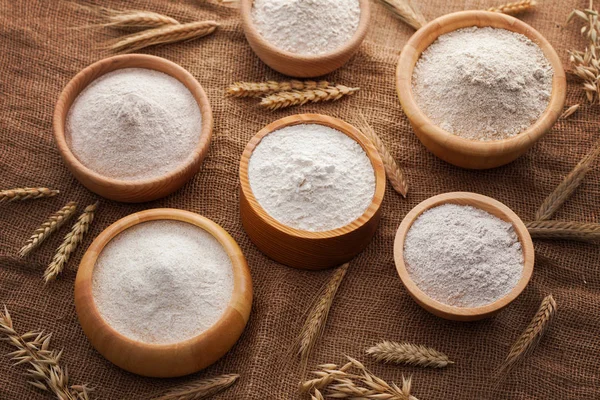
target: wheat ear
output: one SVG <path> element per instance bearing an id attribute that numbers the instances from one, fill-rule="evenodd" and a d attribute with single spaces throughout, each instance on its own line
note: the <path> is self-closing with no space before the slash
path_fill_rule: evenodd
<path id="1" fill-rule="evenodd" d="M 333 86 L 327 81 L 314 81 L 308 80 L 306 81 L 292 80 L 281 82 L 274 81 L 258 82 L 235 82 L 227 88 L 227 95 L 240 98 L 243 97 L 260 97 L 279 92 L 298 90 L 311 90 L 321 88 L 321 89 Z"/>
<path id="2" fill-rule="evenodd" d="M 535 214 L 535 219 L 539 221 L 549 219 L 558 209 L 573 193 L 579 186 L 583 180 L 587 172 L 591 169 L 593 162 L 600 154 L 600 141 L 595 144 L 594 149 L 583 158 L 577 165 L 545 200 Z"/>
<path id="3" fill-rule="evenodd" d="M 58 194 L 60 192 L 57 190 L 41 187 L 36 188 L 19 188 L 3 190 L 0 191 L 0 203 L 4 202 L 19 201 L 49 197 L 52 197 Z"/>
<path id="4" fill-rule="evenodd" d="M 111 50 L 119 52 L 133 52 L 149 46 L 191 40 L 206 36 L 214 32 L 219 25 L 216 21 L 199 21 L 190 23 L 184 24 L 166 26 L 159 28 L 144 31 L 123 37 L 115 43 L 110 46 Z"/>
<path id="5" fill-rule="evenodd" d="M 240 376 L 236 374 L 228 374 L 211 378 L 199 380 L 191 383 L 171 390 L 153 400 L 198 400 L 208 398 L 230 387 L 237 381 Z"/>
<path id="6" fill-rule="evenodd" d="M 434 349 L 420 345 L 416 345 L 408 343 L 401 343 L 390 341 L 383 341 L 366 350 L 366 353 L 370 355 L 378 361 L 383 362 L 389 362 L 399 364 L 404 364 L 425 367 L 441 368 L 454 363 L 444 354 Z"/>
<path id="7" fill-rule="evenodd" d="M 417 30 L 427 23 L 427 21 L 421 13 L 418 8 L 414 6 L 413 2 L 410 0 L 380 0 L 380 2 L 388 8 L 398 19 L 407 24 L 416 30 Z"/>
<path id="8" fill-rule="evenodd" d="M 98 206 L 99 202 L 87 206 L 72 227 L 70 232 L 65 236 L 64 240 L 57 250 L 51 262 L 44 273 L 44 280 L 47 283 L 55 279 L 63 270 L 71 255 L 82 241 L 89 228 L 94 218 L 94 214 Z"/>
<path id="9" fill-rule="evenodd" d="M 21 257 L 25 257 L 38 247 L 54 232 L 64 225 L 75 213 L 77 204 L 76 202 L 70 202 L 48 218 L 41 226 L 37 228 L 17 254 Z"/>
<path id="10" fill-rule="evenodd" d="M 564 222 L 566 221 L 534 221 L 525 223 L 532 238 L 558 239 L 569 240 L 574 240 L 588 242 L 595 242 L 600 241 L 600 224 L 596 223 Z"/>
<path id="11" fill-rule="evenodd" d="M 513 2 L 504 4 L 494 7 L 489 8 L 487 11 L 504 13 L 505 14 L 513 15 L 528 11 L 533 10 L 538 3 L 534 0 L 523 0 L 521 1 Z"/>
<path id="12" fill-rule="evenodd" d="M 376 148 L 379 154 L 382 159 L 387 178 L 394 189 L 397 192 L 406 198 L 408 190 L 408 182 L 402 170 L 374 130 L 368 122 L 362 112 L 358 111 L 359 119 L 359 128 L 363 134 L 369 138 Z"/>
<path id="13" fill-rule="evenodd" d="M 260 106 L 271 110 L 275 110 L 286 107 L 303 105 L 310 102 L 313 103 L 328 101 L 335 101 L 345 96 L 353 94 L 359 90 L 359 88 L 352 88 L 342 85 L 337 85 L 324 88 L 284 92 L 278 92 L 265 97 L 260 101 Z"/>
<path id="14" fill-rule="evenodd" d="M 179 23 L 176 19 L 157 13 L 149 11 L 139 11 L 135 10 L 127 11 L 121 11 L 104 9 L 105 11 L 107 22 L 100 25 L 121 28 L 156 28 L 168 25 L 178 25 Z"/>
<path id="15" fill-rule="evenodd" d="M 58 400 L 89 400 L 89 392 L 92 390 L 85 385 L 75 385 L 69 386 L 69 381 L 67 370 L 62 368 L 59 363 L 63 351 L 49 350 L 51 335 L 41 332 L 29 332 L 22 335 L 18 334 L 14 328 L 12 319 L 5 305 L 4 312 L 0 314 L 0 332 L 6 341 L 18 350 L 9 354 L 15 366 L 21 364 L 29 364 L 31 368 L 27 370 L 26 376 L 29 384 L 36 388 L 53 393 Z"/>
<path id="16" fill-rule="evenodd" d="M 306 319 L 298 337 L 296 346 L 298 355 L 300 356 L 302 366 L 305 368 L 308 362 L 308 359 L 318 339 L 322 334 L 324 330 L 328 316 L 330 310 L 337 291 L 349 267 L 349 263 L 345 263 L 334 271 L 329 281 L 319 295 L 318 299 L 311 309 Z"/>

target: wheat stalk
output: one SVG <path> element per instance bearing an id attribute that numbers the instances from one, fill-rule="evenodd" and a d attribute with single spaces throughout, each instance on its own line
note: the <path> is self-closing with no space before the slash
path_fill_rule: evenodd
<path id="1" fill-rule="evenodd" d="M 595 144 L 595 146 L 592 151 L 586 155 L 545 200 L 535 214 L 535 219 L 538 221 L 549 219 L 558 209 L 573 193 L 579 186 L 587 173 L 591 168 L 594 160 L 600 155 L 600 141 Z"/>
<path id="2" fill-rule="evenodd" d="M 588 242 L 595 242 L 600 241 L 600 224 L 596 223 L 564 222 L 566 221 L 533 221 L 525 224 L 532 238 L 558 239 L 583 241 Z"/>
<path id="3" fill-rule="evenodd" d="M 352 88 L 342 85 L 338 85 L 325 88 L 302 90 L 297 90 L 285 92 L 278 92 L 265 97 L 260 101 L 260 106 L 272 110 L 293 106 L 303 105 L 310 102 L 314 103 L 328 101 L 335 101 L 345 96 L 354 94 L 360 88 Z"/>
<path id="4" fill-rule="evenodd" d="M 18 188 L 3 190 L 0 191 L 0 203 L 4 202 L 19 201 L 49 197 L 52 197 L 58 194 L 60 192 L 57 190 L 41 187 L 36 188 Z"/>
<path id="5" fill-rule="evenodd" d="M 301 359 L 301 364 L 305 369 L 309 357 L 318 339 L 323 333 L 328 316 L 330 310 L 337 291 L 349 267 L 349 263 L 345 263 L 334 271 L 329 281 L 319 295 L 318 299 L 311 309 L 300 332 L 296 345 L 297 352 Z"/>
<path id="6" fill-rule="evenodd" d="M 70 232 L 65 236 L 64 240 L 57 250 L 51 262 L 44 273 L 44 280 L 47 283 L 55 279 L 63 270 L 71 255 L 82 241 L 90 226 L 94 218 L 94 214 L 98 206 L 99 202 L 87 206 L 72 227 Z"/>
<path id="7" fill-rule="evenodd" d="M 566 119 L 576 112 L 579 109 L 581 105 L 580 104 L 576 104 L 569 107 L 561 114 L 559 118 L 562 119 Z"/>
<path id="8" fill-rule="evenodd" d="M 258 82 L 235 82 L 227 88 L 227 95 L 240 98 L 243 97 L 260 97 L 279 92 L 298 90 L 310 90 L 320 88 L 327 88 L 332 86 L 330 82 L 326 81 L 316 81 L 308 80 L 306 81 L 293 80 L 281 82 L 274 81 Z"/>
<path id="9" fill-rule="evenodd" d="M 532 10 L 536 7 L 537 3 L 535 0 L 524 0 L 520 1 L 503 4 L 495 7 L 490 7 L 487 11 L 493 12 L 497 12 L 506 14 L 513 15 Z"/>
<path id="10" fill-rule="evenodd" d="M 149 46 L 155 45 L 172 43 L 196 39 L 213 33 L 219 25 L 216 21 L 199 21 L 185 24 L 173 25 L 166 26 L 159 28 L 144 31 L 123 37 L 115 43 L 110 46 L 111 50 L 116 51 L 133 52 Z"/>
<path id="11" fill-rule="evenodd" d="M 85 385 L 75 385 L 69 386 L 67 370 L 62 368 L 59 363 L 63 351 L 49 350 L 51 335 L 41 332 L 29 332 L 22 335 L 18 334 L 14 328 L 12 319 L 5 305 L 4 312 L 0 314 L 0 332 L 6 341 L 18 350 L 8 354 L 15 365 L 28 363 L 31 368 L 27 370 L 28 383 L 41 390 L 52 392 L 58 400 L 89 400 L 89 392 L 92 390 Z"/>
<path id="12" fill-rule="evenodd" d="M 427 23 L 427 21 L 421 13 L 418 8 L 416 8 L 411 0 L 380 0 L 380 2 L 388 8 L 398 19 L 407 24 L 416 30 L 417 30 Z"/>
<path id="13" fill-rule="evenodd" d="M 399 343 L 391 341 L 383 341 L 366 350 L 366 353 L 374 357 L 377 361 L 411 365 L 426 367 L 441 368 L 454 363 L 444 354 L 434 349 L 420 345 L 416 345 L 408 343 Z"/>
<path id="14" fill-rule="evenodd" d="M 240 375 L 234 374 L 228 374 L 211 378 L 199 380 L 189 384 L 171 390 L 154 400 L 198 400 L 208 398 L 232 386 L 238 379 Z"/>
<path id="15" fill-rule="evenodd" d="M 405 199 L 408 191 L 408 183 L 402 170 L 374 130 L 370 125 L 361 111 L 358 112 L 359 118 L 358 126 L 362 133 L 369 138 L 376 148 L 379 154 L 382 159 L 387 178 L 396 192 L 400 193 Z"/>
<path id="16" fill-rule="evenodd" d="M 38 247 L 54 232 L 64 225 L 75 213 L 77 204 L 76 202 L 69 202 L 69 203 L 52 215 L 39 227 L 38 227 L 17 254 L 21 257 L 25 257 Z"/>
<path id="17" fill-rule="evenodd" d="M 136 10 L 126 11 L 121 11 L 105 9 L 105 11 L 107 22 L 100 25 L 121 28 L 156 28 L 168 25 L 179 25 L 179 23 L 176 19 L 157 13 L 149 11 L 140 11 Z"/>

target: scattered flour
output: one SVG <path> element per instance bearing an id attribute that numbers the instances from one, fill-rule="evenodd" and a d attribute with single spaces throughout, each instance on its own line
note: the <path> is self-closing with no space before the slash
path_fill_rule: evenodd
<path id="1" fill-rule="evenodd" d="M 512 225 L 483 210 L 469 206 L 445 204 L 426 211 L 417 218 L 409 230 L 404 243 L 404 258 L 409 274 L 418 287 L 430 297 L 445 304 L 462 307 L 471 307 L 484 306 L 497 300 L 508 294 L 521 278 L 523 267 L 523 255 L 521 245 Z"/>
<path id="2" fill-rule="evenodd" d="M 254 150 L 249 162 L 249 180 L 252 191 L 257 200 L 267 213 L 283 224 L 297 229 L 309 231 L 326 231 L 344 226 L 361 216 L 370 204 L 374 195 L 375 187 L 375 175 L 373 167 L 366 153 L 358 143 L 340 131 L 318 124 L 303 124 L 283 128 L 266 135 Z"/>
<path id="3" fill-rule="evenodd" d="M 69 147 L 82 164 L 101 175 L 121 180 L 141 180 L 159 177 L 178 168 L 190 157 L 199 143 L 202 123 L 200 109 L 191 92 L 175 78 L 157 71 L 139 68 L 128 68 L 114 71 L 95 80 L 76 98 L 68 114 L 66 124 L 66 136 Z"/>
<path id="4" fill-rule="evenodd" d="M 124 336 L 141 342 L 161 344 L 176 343 L 198 335 L 216 323 L 228 305 L 233 289 L 233 267 L 227 254 L 218 241 L 206 231 L 189 223 L 171 220 L 160 220 L 141 223 L 125 230 L 108 243 L 98 257 L 93 274 L 93 297 L 100 313 L 107 323 Z"/>

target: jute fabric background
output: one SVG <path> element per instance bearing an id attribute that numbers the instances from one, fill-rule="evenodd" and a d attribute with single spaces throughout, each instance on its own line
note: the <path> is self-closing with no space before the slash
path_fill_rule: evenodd
<path id="1" fill-rule="evenodd" d="M 402 375 L 413 375 L 414 393 L 419 399 L 600 399 L 600 249 L 593 245 L 556 241 L 536 241 L 536 268 L 531 282 L 521 297 L 495 318 L 475 323 L 450 322 L 428 314 L 409 298 L 395 271 L 391 249 L 395 232 L 404 215 L 416 204 L 433 195 L 451 191 L 472 191 L 499 199 L 526 220 L 532 219 L 537 207 L 598 139 L 600 108 L 587 106 L 565 121 L 559 121 L 549 134 L 527 153 L 510 165 L 484 172 L 458 169 L 432 156 L 417 140 L 400 108 L 394 88 L 394 72 L 399 52 L 413 31 L 373 2 L 370 31 L 359 52 L 343 67 L 326 78 L 362 89 L 356 96 L 334 103 L 270 112 L 257 108 L 255 101 L 224 98 L 224 88 L 236 80 L 284 79 L 256 57 L 244 39 L 237 10 L 202 1 L 109 1 L 102 4 L 115 9 L 148 9 L 186 21 L 214 19 L 223 24 L 214 35 L 200 40 L 145 50 L 173 61 L 190 71 L 207 90 L 216 122 L 210 152 L 200 172 L 180 190 L 165 199 L 133 206 L 102 199 L 91 231 L 58 281 L 44 287 L 41 274 L 67 230 L 56 235 L 24 262 L 14 255 L 40 222 L 71 199 L 85 207 L 98 197 L 81 186 L 64 167 L 53 141 L 51 120 L 55 102 L 64 85 L 82 68 L 110 54 L 101 48 L 118 33 L 109 29 L 75 29 L 98 22 L 88 12 L 66 1 L 1 1 L 0 8 L 0 187 L 47 186 L 62 190 L 60 195 L 50 199 L 0 205 L 0 302 L 7 305 L 20 332 L 41 328 L 53 334 L 54 347 L 65 349 L 63 360 L 74 383 L 92 383 L 98 399 L 147 399 L 188 380 L 224 373 L 240 373 L 241 380 L 218 399 L 294 399 L 300 376 L 297 362 L 289 357 L 289 349 L 302 324 L 303 315 L 332 271 L 306 272 L 279 265 L 261 254 L 245 235 L 238 214 L 238 160 L 248 140 L 267 123 L 298 112 L 318 112 L 350 121 L 361 109 L 404 168 L 412 186 L 406 201 L 388 187 L 380 226 L 370 246 L 353 261 L 336 297 L 324 335 L 308 365 L 343 361 L 344 353 L 366 361 L 363 349 L 380 340 L 389 339 L 429 345 L 448 354 L 457 363 L 443 371 L 369 364 L 381 377 L 398 382 Z M 113 222 L 133 212 L 158 207 L 173 207 L 197 212 L 222 225 L 239 242 L 251 269 L 255 292 L 251 318 L 238 344 L 213 367 L 186 378 L 165 380 L 142 378 L 119 369 L 99 355 L 90 345 L 78 324 L 73 301 L 73 285 L 79 260 L 92 239 Z M 544 297 L 552 292 L 558 304 L 558 316 L 539 348 L 494 391 L 491 387 L 491 376 Z M 584 8 L 588 1 L 543 1 L 537 11 L 521 17 L 547 37 L 568 66 L 567 48 L 584 47 L 576 25 L 563 26 L 567 13 L 574 7 Z M 598 222 L 600 195 L 600 171 L 593 170 L 569 202 L 558 213 L 555 219 Z M 0 398 L 4 400 L 30 400 L 51 398 L 27 386 L 23 366 L 13 367 L 7 357 L 0 358 Z M 428 20 L 452 11 L 487 8 L 496 2 L 431 0 L 419 2 Z M 583 93 L 576 82 L 569 81 L 567 105 L 585 101 Z M 0 343 L 0 354 L 12 351 L 8 345 Z"/>

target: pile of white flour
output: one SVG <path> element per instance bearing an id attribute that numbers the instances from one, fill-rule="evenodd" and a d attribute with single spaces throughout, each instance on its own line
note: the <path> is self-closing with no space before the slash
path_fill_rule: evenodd
<path id="1" fill-rule="evenodd" d="M 523 35 L 506 30 L 487 27 L 482 28 L 472 27 L 458 30 L 442 35 L 423 52 L 415 67 L 412 78 L 412 86 L 416 102 L 423 112 L 445 131 L 470 139 L 481 140 L 499 140 L 519 134 L 537 120 L 548 105 L 551 93 L 553 72 L 551 66 L 539 46 Z"/>
<path id="2" fill-rule="evenodd" d="M 358 28 L 360 17 L 360 11 L 359 0 L 254 0 L 252 12 L 253 21 L 259 33 L 269 42 L 279 49 L 298 54 L 307 55 L 315 55 L 327 53 L 335 50 L 347 42 L 354 34 Z"/>
<path id="3" fill-rule="evenodd" d="M 93 298 L 100 313 L 110 326 L 123 335 L 137 341 L 160 344 L 176 343 L 196 336 L 216 323 L 227 307 L 233 292 L 233 268 L 229 257 L 218 241 L 206 231 L 189 223 L 171 220 L 145 222 L 127 229 L 112 239 L 99 255 L 93 273 Z"/>
<path id="4" fill-rule="evenodd" d="M 404 259 L 409 274 L 417 286 L 430 297 L 445 304 L 462 307 L 474 307 L 487 305 L 503 297 L 511 291 L 521 278 L 523 267 L 523 255 L 521 245 L 512 225 L 483 210 L 469 206 L 445 204 L 426 211 L 415 220 L 406 237 L 404 247 Z"/>
<path id="5" fill-rule="evenodd" d="M 92 170 L 104 176 L 121 180 L 140 180 L 159 177 L 177 168 L 191 156 L 200 140 L 202 121 L 200 110 L 191 92 L 175 78 L 157 71 L 138 68 L 129 68 L 114 71 L 98 78 L 82 91 L 71 106 L 66 122 L 66 139 L 71 150 L 81 163 Z"/>
<path id="6" fill-rule="evenodd" d="M 303 124 L 283 128 L 266 135 L 254 150 L 250 159 L 248 171 L 251 189 L 256 199 L 266 212 L 281 223 L 297 229 L 309 231 L 325 231 L 345 226 L 362 215 L 370 204 L 374 195 L 375 187 L 375 175 L 373 167 L 366 153 L 358 143 L 340 131 L 318 124 Z"/>

